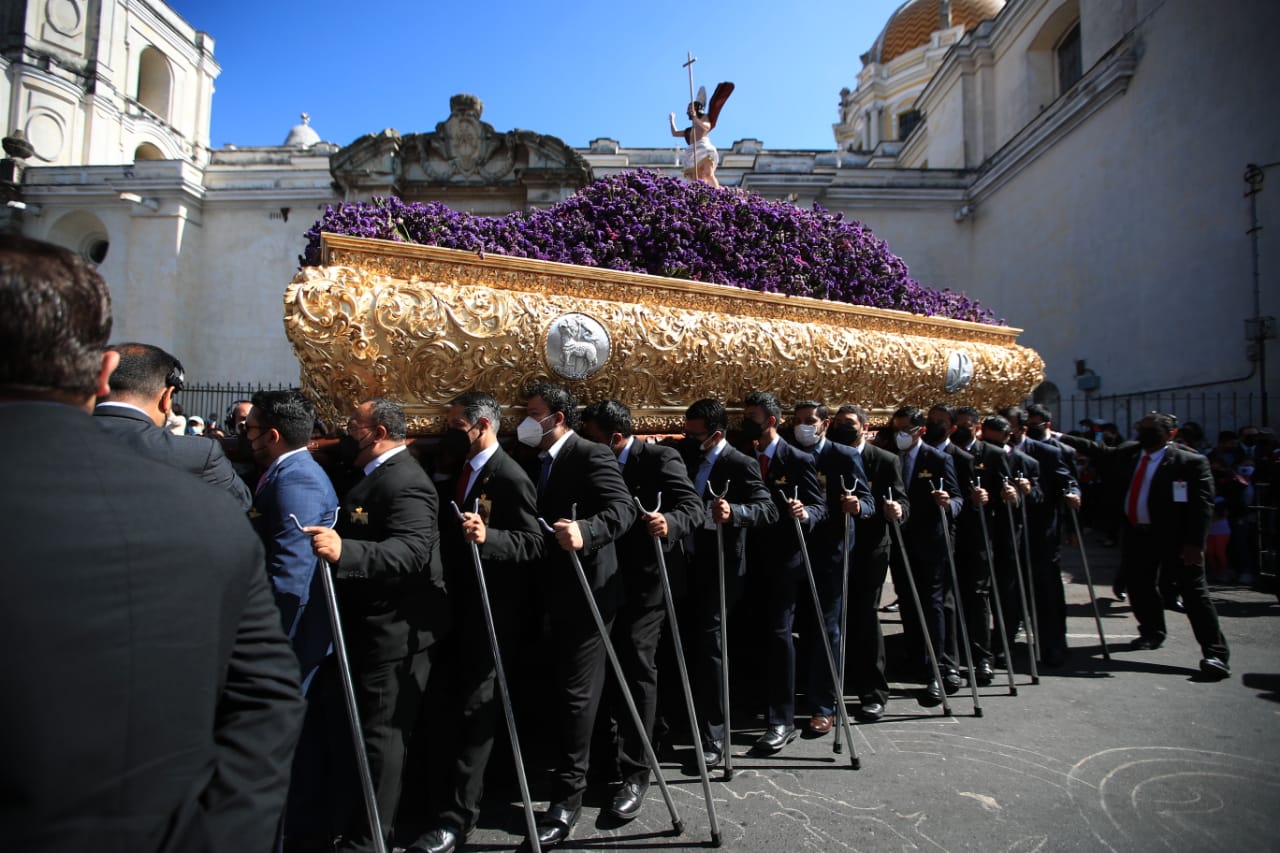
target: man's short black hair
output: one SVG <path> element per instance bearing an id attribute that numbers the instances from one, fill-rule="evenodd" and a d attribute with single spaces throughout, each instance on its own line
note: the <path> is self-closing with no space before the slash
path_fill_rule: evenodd
<path id="1" fill-rule="evenodd" d="M 912 428 L 924 426 L 925 420 L 925 415 L 919 408 L 911 406 L 904 406 L 894 412 L 893 418 L 902 418 L 907 419 Z"/>
<path id="2" fill-rule="evenodd" d="M 1037 416 L 1045 423 L 1052 423 L 1053 419 L 1052 414 L 1048 407 L 1042 404 L 1036 403 L 1032 403 L 1025 407 L 1025 413 L 1028 418 L 1031 416 Z"/>
<path id="3" fill-rule="evenodd" d="M 982 427 L 988 429 L 1000 432 L 1011 432 L 1012 428 L 1008 419 L 1001 415 L 997 414 L 993 414 L 986 417 L 982 422 Z"/>
<path id="4" fill-rule="evenodd" d="M 960 416 L 967 416 L 972 423 L 977 424 L 981 424 L 982 418 L 981 412 L 975 407 L 967 405 L 963 406 L 955 407 L 953 411 L 953 421 L 958 420 Z"/>
<path id="5" fill-rule="evenodd" d="M 1019 428 L 1026 424 L 1026 411 L 1019 407 L 1011 406 L 1000 409 L 998 413 L 1009 421 L 1012 429 L 1015 423 Z"/>
<path id="6" fill-rule="evenodd" d="M 630 409 L 620 401 L 613 399 L 606 399 L 588 405 L 582 413 L 581 419 L 584 423 L 593 422 L 606 438 L 616 433 L 621 435 L 625 438 L 630 438 L 633 434 L 633 426 Z"/>
<path id="7" fill-rule="evenodd" d="M 110 377 L 109 384 L 112 394 L 138 395 L 149 399 L 159 396 L 168 386 L 180 391 L 186 381 L 182 365 L 176 357 L 154 345 L 134 342 L 112 344 L 109 349 L 120 353 L 120 363 Z"/>
<path id="8" fill-rule="evenodd" d="M 701 420 L 705 422 L 709 431 L 713 433 L 717 431 L 723 433 L 727 430 L 728 418 L 727 411 L 720 401 L 710 398 L 705 398 L 694 402 L 686 411 L 685 420 Z"/>
<path id="9" fill-rule="evenodd" d="M 793 409 L 793 414 L 798 413 L 800 409 L 810 408 L 814 408 L 816 417 L 820 420 L 827 420 L 830 416 L 830 409 L 824 404 L 815 400 L 802 400 L 794 404 Z"/>
<path id="10" fill-rule="evenodd" d="M 577 423 L 577 401 L 573 394 L 568 387 L 557 383 L 544 382 L 535 384 L 526 389 L 524 396 L 526 400 L 536 396 L 542 399 L 547 404 L 550 415 L 559 412 L 564 415 L 566 426 L 571 429 L 575 428 Z"/>
<path id="11" fill-rule="evenodd" d="M 846 404 L 839 407 L 837 411 L 837 415 L 851 414 L 856 417 L 861 425 L 865 427 L 868 423 L 868 416 L 866 411 L 862 406 L 855 404 Z"/>
<path id="12" fill-rule="evenodd" d="M 780 402 L 776 396 L 770 392 L 756 391 L 748 394 L 744 401 L 744 407 L 760 407 L 765 411 L 767 416 L 771 416 L 777 421 L 781 421 L 782 408 Z"/>
<path id="13" fill-rule="evenodd" d="M 946 415 L 948 423 L 953 424 L 955 420 L 956 408 L 943 403 L 937 403 L 930 407 L 928 414 L 932 415 L 936 412 L 940 412 Z"/>
<path id="14" fill-rule="evenodd" d="M 110 292 L 100 275 L 78 254 L 51 244 L 14 235 L 0 235 L 0 394 L 18 397 L 40 397 L 51 393 L 86 397 L 94 395 L 112 325 Z"/>
<path id="15" fill-rule="evenodd" d="M 300 391 L 296 390 L 266 390 L 255 393 L 251 402 L 257 411 L 263 428 L 277 430 L 288 447 L 294 449 L 306 446 L 310 440 L 315 422 L 315 407 Z"/>
<path id="16" fill-rule="evenodd" d="M 394 440 L 404 440 L 407 436 L 407 423 L 403 408 L 400 404 L 387 398 L 373 398 L 366 401 L 370 406 L 372 419 L 370 425 L 371 429 L 383 425 L 389 439 Z"/>

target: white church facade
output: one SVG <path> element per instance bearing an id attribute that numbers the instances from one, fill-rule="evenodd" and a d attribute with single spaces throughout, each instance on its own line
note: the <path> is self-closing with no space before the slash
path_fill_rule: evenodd
<path id="1" fill-rule="evenodd" d="M 1280 123 L 1272 104 L 1280 69 L 1269 53 L 1280 30 L 1280 4 L 1265 0 L 1213 4 L 1185 0 L 908 0 L 891 18 L 843 92 L 830 150 L 779 151 L 751 138 L 722 147 L 718 178 L 724 184 L 807 207 L 815 203 L 869 225 L 926 285 L 964 291 L 1002 316 L 1047 361 L 1045 395 L 1210 391 L 1276 397 L 1280 365 L 1267 334 L 1280 310 Z M 679 174 L 677 149 L 629 148 L 605 136 L 575 150 L 550 134 L 496 131 L 482 121 L 479 97 L 454 97 L 434 130 L 386 131 L 335 145 L 302 120 L 279 145 L 210 149 L 209 132 L 217 65 L 212 37 L 196 31 L 159 0 L 25 0 L 0 10 L 0 103 L 7 107 L 0 175 L 0 227 L 69 246 L 96 262 L 113 289 L 118 338 L 151 341 L 180 355 L 195 381 L 294 382 L 299 374 L 281 326 L 281 294 L 296 270 L 305 232 L 329 204 L 395 193 L 488 215 L 555 203 L 594 177 L 637 167 Z M 451 121 L 482 127 L 480 153 L 468 159 L 450 154 Z"/>

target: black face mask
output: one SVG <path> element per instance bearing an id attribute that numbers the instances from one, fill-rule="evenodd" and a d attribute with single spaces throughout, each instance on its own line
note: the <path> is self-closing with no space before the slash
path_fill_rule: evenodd
<path id="1" fill-rule="evenodd" d="M 832 426 L 826 433 L 827 438 L 836 443 L 848 446 L 855 446 L 860 442 L 861 436 L 861 431 L 856 428 L 849 426 Z"/>
<path id="2" fill-rule="evenodd" d="M 974 436 L 972 429 L 968 427 L 956 427 L 951 437 L 953 442 L 962 448 L 966 448 L 972 443 Z"/>
<path id="3" fill-rule="evenodd" d="M 1047 437 L 1048 431 L 1044 424 L 1039 424 L 1035 425 L 1027 425 L 1026 432 L 1027 437 L 1037 441 L 1042 441 Z"/>
<path id="4" fill-rule="evenodd" d="M 454 459 L 460 467 L 470 451 L 471 443 L 467 430 L 456 428 L 447 428 L 441 439 L 441 451 Z"/>
<path id="5" fill-rule="evenodd" d="M 932 446 L 939 444 L 947 436 L 947 428 L 941 424 L 930 423 L 926 425 L 923 436 L 924 442 Z"/>
<path id="6" fill-rule="evenodd" d="M 1137 430 L 1137 440 L 1140 446 L 1146 450 L 1156 450 L 1163 446 L 1166 442 L 1162 433 L 1158 428 L 1152 427 L 1142 427 Z"/>
<path id="7" fill-rule="evenodd" d="M 359 442 L 354 436 L 348 435 L 344 435 L 339 438 L 338 445 L 338 454 L 343 463 L 347 465 L 352 465 L 362 449 Z"/>
<path id="8" fill-rule="evenodd" d="M 747 439 L 754 441 L 761 437 L 764 429 L 762 425 L 748 418 L 744 418 L 742 422 L 742 432 Z"/>

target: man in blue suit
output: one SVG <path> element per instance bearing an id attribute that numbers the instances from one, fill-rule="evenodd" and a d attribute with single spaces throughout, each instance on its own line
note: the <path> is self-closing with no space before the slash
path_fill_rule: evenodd
<path id="1" fill-rule="evenodd" d="M 843 576 L 845 551 L 854 547 L 854 526 L 849 523 L 847 539 L 845 518 L 868 518 L 875 513 L 875 504 L 860 455 L 850 448 L 827 439 L 826 433 L 831 421 L 831 412 L 825 404 L 812 400 L 795 403 L 793 415 L 793 433 L 796 443 L 814 457 L 820 486 L 825 494 L 827 515 L 808 538 L 815 581 L 822 608 L 821 621 L 825 627 L 836 662 L 839 667 L 843 638 L 840 618 L 845 580 Z M 811 733 L 819 735 L 829 732 L 836 721 L 835 706 L 836 698 L 826 654 L 819 638 L 810 641 L 808 698 L 813 711 L 807 728 Z M 854 491 L 852 495 L 845 495 L 845 487 Z M 850 561 L 850 573 L 855 570 Z"/>
<path id="2" fill-rule="evenodd" d="M 328 477 L 307 449 L 316 413 L 311 403 L 296 389 L 258 392 L 244 424 L 244 435 L 258 468 L 265 471 L 257 485 L 249 518 L 266 551 L 266 567 L 282 623 L 299 662 L 308 707 L 294 763 L 284 827 L 288 847 L 327 840 L 342 829 L 344 795 L 352 793 L 334 781 L 354 779 L 337 667 L 331 652 L 332 635 L 326 598 L 311 541 L 291 516 L 302 525 L 331 526 L 338 501 Z"/>

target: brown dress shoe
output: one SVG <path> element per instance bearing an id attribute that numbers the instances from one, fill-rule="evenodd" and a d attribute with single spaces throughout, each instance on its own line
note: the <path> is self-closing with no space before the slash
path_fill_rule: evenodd
<path id="1" fill-rule="evenodd" d="M 833 723 L 833 718 L 827 715 L 815 714 L 810 719 L 808 723 L 808 730 L 813 733 L 819 735 L 823 735 L 827 733 L 832 729 Z"/>

